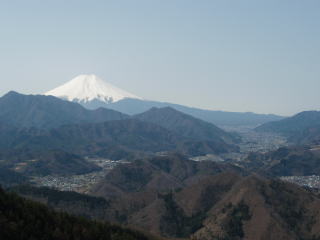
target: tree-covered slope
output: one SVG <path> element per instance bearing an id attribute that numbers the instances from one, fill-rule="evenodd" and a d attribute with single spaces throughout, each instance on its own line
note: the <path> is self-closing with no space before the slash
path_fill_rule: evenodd
<path id="1" fill-rule="evenodd" d="M 101 222 L 92 221 L 77 217 L 72 216 L 65 213 L 56 212 L 39 203 L 26 200 L 12 193 L 7 193 L 0 189 L 0 224 L 1 228 L 0 233 L 0 239 L 11 240 L 96 240 L 147 240 L 152 238 L 136 231 L 131 230 Z"/>

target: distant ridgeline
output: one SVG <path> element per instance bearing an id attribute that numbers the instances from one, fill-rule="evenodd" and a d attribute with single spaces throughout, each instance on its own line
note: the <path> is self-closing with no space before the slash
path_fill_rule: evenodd
<path id="1" fill-rule="evenodd" d="M 0 114 L 0 154 L 5 158 L 13 161 L 0 164 L 13 168 L 20 161 L 37 160 L 33 163 L 27 162 L 28 166 L 19 168 L 26 172 L 32 172 L 35 168 L 44 169 L 51 165 L 50 169 L 59 169 L 59 165 L 55 165 L 54 159 L 62 161 L 67 158 L 71 159 L 70 164 L 70 171 L 72 171 L 72 161 L 76 164 L 92 168 L 80 156 L 98 156 L 113 159 L 131 158 L 166 151 L 177 151 L 192 156 L 214 153 L 215 154 L 238 151 L 236 144 L 239 140 L 238 136 L 226 132 L 212 124 L 182 113 L 171 108 L 153 109 L 145 113 L 131 117 L 116 111 L 101 108 L 96 110 L 88 110 L 76 103 L 61 100 L 52 96 L 32 95 L 23 95 L 15 92 L 11 92 L 0 98 L 0 106 L 2 110 Z M 51 150 L 51 154 L 44 152 Z M 74 172 L 81 173 L 80 169 Z M 32 169 L 27 167 L 32 165 Z"/>
<path id="2" fill-rule="evenodd" d="M 298 114 L 292 117 L 286 118 L 282 120 L 268 123 L 262 125 L 256 128 L 256 131 L 263 132 L 272 132 L 281 134 L 287 137 L 290 142 L 297 144 L 320 144 L 320 111 L 306 111 Z"/>
<path id="3" fill-rule="evenodd" d="M 66 100 L 79 103 L 89 109 L 97 109 L 100 107 L 111 109 L 131 115 L 140 114 L 154 107 L 161 108 L 170 107 L 184 113 L 211 123 L 218 125 L 228 125 L 237 126 L 242 125 L 249 126 L 254 126 L 268 122 L 282 119 L 283 117 L 270 114 L 240 113 L 235 112 L 213 111 L 188 107 L 176 104 L 146 100 L 126 91 L 116 87 L 94 75 L 79 75 L 79 76 L 64 84 L 44 94 L 47 95 L 51 95 Z"/>

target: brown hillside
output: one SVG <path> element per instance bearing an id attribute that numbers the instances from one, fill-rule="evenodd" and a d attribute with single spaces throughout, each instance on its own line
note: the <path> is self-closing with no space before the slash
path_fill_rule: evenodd
<path id="1" fill-rule="evenodd" d="M 320 200 L 311 193 L 294 185 L 273 180 L 268 180 L 255 176 L 251 176 L 244 179 L 233 187 L 231 191 L 212 209 L 208 213 L 208 217 L 205 221 L 203 227 L 192 236 L 192 239 L 199 239 L 203 240 L 210 239 L 234 239 L 257 240 L 266 240 L 281 239 L 286 240 L 317 239 L 320 235 L 319 227 L 320 225 L 319 219 L 320 215 L 319 209 L 320 205 Z"/>

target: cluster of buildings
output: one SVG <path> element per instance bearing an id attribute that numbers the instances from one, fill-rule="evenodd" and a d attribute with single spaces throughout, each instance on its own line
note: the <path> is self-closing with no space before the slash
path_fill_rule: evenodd
<path id="1" fill-rule="evenodd" d="M 320 176 L 314 175 L 310 175 L 312 176 L 286 176 L 280 177 L 281 180 L 289 182 L 294 183 L 301 186 L 313 189 L 320 189 Z"/>
<path id="2" fill-rule="evenodd" d="M 109 171 L 119 164 L 125 164 L 129 162 L 123 161 L 114 161 L 107 159 L 93 159 L 87 158 L 87 160 L 94 163 L 102 168 L 102 170 L 86 174 L 80 175 L 60 176 L 56 176 L 52 175 L 41 177 L 33 177 L 32 182 L 37 186 L 43 186 L 53 188 L 62 191 L 73 191 L 82 193 L 86 193 L 90 188 L 104 178 L 108 171 Z"/>
<path id="3" fill-rule="evenodd" d="M 244 153 L 253 152 L 260 152 L 265 153 L 263 152 L 273 151 L 279 148 L 280 147 L 284 147 L 288 145 L 287 142 L 286 138 L 280 135 L 272 133 L 262 133 L 256 132 L 252 130 L 246 130 L 248 131 L 244 131 L 240 132 L 240 133 L 242 137 L 242 142 L 240 145 L 240 151 Z"/>

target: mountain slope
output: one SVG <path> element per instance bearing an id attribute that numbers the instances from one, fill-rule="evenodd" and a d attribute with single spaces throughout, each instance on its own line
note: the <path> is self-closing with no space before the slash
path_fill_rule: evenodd
<path id="1" fill-rule="evenodd" d="M 199 239 L 243 239 L 254 240 L 283 239 L 287 240 L 316 239 L 320 236 L 320 200 L 318 196 L 293 184 L 268 179 L 256 176 L 241 176 L 242 173 L 231 166 L 207 162 L 193 162 L 173 156 L 151 159 L 147 162 L 136 162 L 116 168 L 99 184 L 93 190 L 96 195 L 105 197 L 111 201 L 108 213 L 118 221 L 145 229 L 149 229 L 154 233 L 169 237 Z"/>
<path id="2" fill-rule="evenodd" d="M 290 142 L 299 143 L 305 143 L 320 142 L 320 111 L 306 111 L 296 114 L 295 116 L 283 119 L 283 120 L 267 123 L 260 126 L 256 128 L 256 131 L 265 132 L 273 132 L 282 134 L 288 138 Z"/>
<path id="3" fill-rule="evenodd" d="M 51 207 L 99 219 L 107 219 L 138 228 L 146 229 L 155 234 L 169 237 L 211 240 L 212 239 L 233 239 L 264 240 L 274 239 L 295 240 L 305 239 L 310 240 L 318 239 L 320 235 L 320 201 L 319 196 L 295 185 L 279 181 L 262 178 L 254 175 L 245 177 L 228 172 L 223 172 L 205 176 L 185 186 L 169 191 L 149 191 L 145 188 L 138 189 L 134 192 L 126 192 L 119 196 L 112 196 L 109 200 L 72 193 L 67 193 L 46 189 L 14 188 L 18 193 L 31 198 L 48 200 L 47 202 Z M 119 174 L 117 181 L 121 178 Z"/>
<path id="4" fill-rule="evenodd" d="M 193 156 L 211 153 L 218 154 L 233 151 L 237 151 L 237 147 L 223 142 L 204 141 L 188 139 L 166 129 L 154 124 L 133 119 L 125 119 L 127 120 L 110 121 L 102 123 L 96 123 L 65 125 L 61 127 L 49 130 L 4 128 L 0 133 L 0 149 L 6 150 L 11 148 L 18 149 L 31 149 L 36 151 L 55 150 L 60 150 L 83 156 L 91 155 L 117 159 L 127 158 L 138 154 L 147 154 L 164 151 L 178 151 Z M 0 129 L 2 124 L 0 122 Z"/>
<path id="5" fill-rule="evenodd" d="M 225 239 L 267 240 L 272 239 L 295 240 L 314 240 L 320 238 L 320 199 L 318 195 L 292 184 L 265 178 L 254 175 L 248 176 L 240 169 L 227 164 L 220 164 L 212 162 L 198 162 L 190 161 L 179 155 L 173 155 L 136 161 L 130 164 L 120 165 L 107 174 L 104 180 L 93 189 L 93 194 L 107 198 L 105 199 L 85 196 L 73 193 L 65 193 L 52 190 L 23 188 L 12 189 L 28 197 L 46 201 L 52 207 L 90 217 L 112 221 L 142 229 L 147 229 L 153 233 L 168 237 L 208 240 L 215 239 Z"/>
<path id="6" fill-rule="evenodd" d="M 319 239 L 320 235 L 319 221 L 320 217 L 319 206 L 320 208 L 320 201 L 319 197 L 295 185 L 274 180 L 269 180 L 254 176 L 250 176 L 235 184 L 225 197 L 209 211 L 209 216 L 204 222 L 204 226 L 193 235 L 192 239 L 199 239 L 203 240 L 216 239 L 235 239 L 258 240 L 277 239 L 290 240 L 313 239 Z"/>
<path id="7" fill-rule="evenodd" d="M 116 87 L 104 81 L 98 77 L 94 75 L 79 75 L 70 81 L 52 90 L 45 93 L 45 95 L 50 95 L 61 98 L 66 100 L 80 103 L 84 104 L 92 102 L 92 101 L 104 103 L 110 103 L 118 101 L 127 98 L 142 99 L 130 93 Z"/>
<path id="8" fill-rule="evenodd" d="M 65 213 L 55 212 L 43 205 L 38 203 L 23 199 L 15 194 L 7 193 L 0 189 L 0 214 L 1 224 L 0 239 L 12 240 L 16 239 L 27 240 L 31 239 L 38 240 L 48 239 L 53 240 L 70 240 L 74 239 L 85 240 L 116 240 L 123 239 L 142 240 L 153 239 L 152 237 L 148 237 L 142 233 L 106 223 L 90 221 L 82 218 L 71 216 Z"/>
<path id="9" fill-rule="evenodd" d="M 205 214 L 198 214 L 208 210 L 223 197 L 240 178 L 237 173 L 242 174 L 242 169 L 226 164 L 220 164 L 212 162 L 199 162 L 191 161 L 178 154 L 165 157 L 156 157 L 137 161 L 117 167 L 109 172 L 103 181 L 91 191 L 106 198 L 87 196 L 70 192 L 61 192 L 44 188 L 37 188 L 25 186 L 12 188 L 10 190 L 17 192 L 23 196 L 43 202 L 54 208 L 87 217 L 115 222 L 149 230 L 153 232 L 169 236 L 187 236 L 199 228 Z M 170 207 L 175 201 L 178 205 L 178 211 Z M 178 222 L 173 222 L 172 219 L 182 221 L 182 225 Z M 170 195 L 171 190 L 176 193 Z M 193 212 L 196 216 L 192 217 Z"/>
<path id="10" fill-rule="evenodd" d="M 7 169 L 13 169 L 16 173 L 20 173 L 25 176 L 62 175 L 72 175 L 89 173 L 91 172 L 100 170 L 100 167 L 88 162 L 83 158 L 79 156 L 62 151 L 54 150 L 39 151 L 27 149 L 11 149 L 9 150 L 0 150 L 0 168 Z"/>
<path id="11" fill-rule="evenodd" d="M 88 110 L 78 104 L 62 100 L 51 96 L 33 95 L 25 95 L 14 92 L 10 92 L 0 98 L 0 122 L 5 123 L 20 128 L 28 128 L 32 127 L 39 128 L 52 128 L 67 124 L 78 123 L 97 122 L 101 122 L 113 120 L 118 120 L 128 118 L 128 116 L 119 112 L 102 108 L 95 110 Z"/>
<path id="12" fill-rule="evenodd" d="M 182 136 L 187 137 L 193 139 L 204 140 L 208 140 L 220 142 L 223 141 L 229 143 L 235 143 L 236 137 L 226 132 L 212 124 L 195 118 L 191 116 L 178 111 L 170 107 L 166 107 L 164 108 L 153 108 L 146 112 L 133 116 L 133 118 L 152 123 L 159 125 Z"/>
<path id="13" fill-rule="evenodd" d="M 223 172 L 233 172 L 241 174 L 244 172 L 241 169 L 231 165 L 225 164 L 220 164 L 208 161 L 200 162 L 191 161 L 179 154 L 175 154 L 164 157 L 155 157 L 143 160 L 137 160 L 130 164 L 120 165 L 107 174 L 104 180 L 103 180 L 91 191 L 97 195 L 107 197 L 116 195 L 120 196 L 124 193 L 147 191 L 153 190 L 161 192 L 162 191 L 168 191 L 183 187 L 195 182 L 204 177 L 209 176 L 216 175 Z"/>
<path id="14" fill-rule="evenodd" d="M 28 181 L 29 179 L 23 175 L 14 171 L 0 166 L 0 185 L 4 187 L 8 187 L 8 186 L 24 184 L 28 183 Z"/>
<path id="15" fill-rule="evenodd" d="M 226 164 L 220 164 L 212 162 L 197 162 L 191 161 L 180 155 L 172 155 L 165 157 L 158 157 L 142 160 L 138 160 L 126 165 L 118 166 L 106 175 L 104 179 L 92 189 L 92 194 L 104 197 L 109 200 L 110 204 L 108 211 L 108 216 L 111 220 L 134 226 L 143 229 L 148 229 L 153 233 L 171 237 L 187 237 L 193 232 L 200 227 L 204 216 L 201 211 L 206 211 L 226 193 L 230 186 L 239 179 L 237 173 L 242 174 L 242 170 L 236 167 Z"/>

